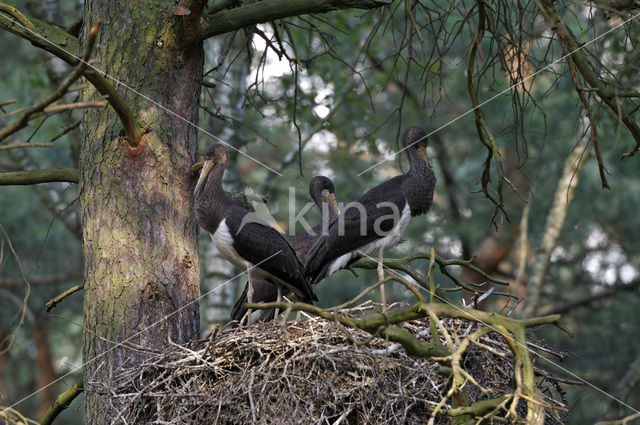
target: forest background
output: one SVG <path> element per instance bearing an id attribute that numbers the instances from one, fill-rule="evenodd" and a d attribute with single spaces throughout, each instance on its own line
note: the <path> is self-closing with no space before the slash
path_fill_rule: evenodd
<path id="1" fill-rule="evenodd" d="M 199 152 L 219 138 L 280 172 L 281 177 L 233 150 L 225 181 L 228 191 L 252 190 L 268 198 L 268 208 L 283 230 L 287 230 L 291 187 L 299 207 L 308 202 L 307 184 L 314 174 L 333 178 L 338 201 L 347 203 L 372 186 L 408 168 L 401 154 L 369 171 L 359 174 L 399 150 L 398 137 L 406 126 L 419 125 L 431 131 L 429 154 L 439 182 L 431 212 L 412 221 L 404 242 L 386 255 L 396 257 L 433 247 L 442 258 L 475 259 L 486 272 L 510 282 L 509 289 L 497 288 L 482 308 L 517 315 L 563 313 L 562 324 L 572 335 L 545 328 L 536 331 L 540 341 L 566 353 L 558 374 L 572 380 L 584 379 L 593 385 L 565 385 L 570 424 L 581 424 L 631 415 L 605 393 L 640 409 L 640 289 L 640 227 L 640 173 L 634 152 L 638 143 L 624 119 L 637 117 L 640 57 L 637 42 L 640 30 L 632 3 L 557 2 L 555 8 L 578 41 L 585 59 L 608 90 L 595 91 L 585 72 L 565 61 L 567 52 L 536 3 L 498 2 L 487 8 L 487 35 L 478 39 L 478 2 L 397 1 L 380 9 L 307 15 L 241 29 L 206 41 L 204 75 L 199 114 Z M 82 281 L 83 267 L 78 189 L 74 183 L 57 182 L 31 186 L 3 186 L 0 197 L 0 405 L 11 404 L 81 364 L 83 297 L 80 291 L 46 313 L 46 301 Z M 17 103 L 1 106 L 0 127 L 11 122 L 23 107 L 37 102 L 57 88 L 71 67 L 10 33 L 0 31 L 0 103 L 14 99 Z M 0 145 L 0 171 L 79 167 L 81 110 L 44 115 Z M 238 272 L 220 258 L 207 235 L 200 231 L 201 293 L 211 292 L 200 301 L 201 333 L 226 320 L 245 279 L 228 280 Z M 359 271 L 359 278 L 344 270 L 323 282 L 317 290 L 322 307 L 345 302 L 376 279 L 375 271 Z M 16 8 L 64 28 L 71 27 L 82 12 L 82 3 L 64 0 L 15 2 Z M 16 407 L 27 416 L 39 417 L 62 390 L 79 378 L 74 374 Z M 59 417 L 65 424 L 81 423 L 81 398 Z M 399 302 L 410 295 L 400 287 L 389 286 L 388 297 Z M 456 271 L 464 282 L 474 282 L 478 277 Z M 444 287 L 454 287 L 444 275 L 435 278 Z M 11 144 L 31 143 L 33 147 L 4 149 Z M 77 102 L 77 91 L 71 90 L 64 100 Z M 310 210 L 309 222 L 316 223 L 320 214 Z M 24 324 L 15 318 L 20 311 L 26 311 Z M 455 292 L 450 298 L 459 303 L 464 294 Z"/>

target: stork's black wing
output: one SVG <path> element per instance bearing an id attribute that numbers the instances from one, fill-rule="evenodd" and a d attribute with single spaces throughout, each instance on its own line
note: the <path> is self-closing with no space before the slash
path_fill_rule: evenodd
<path id="1" fill-rule="evenodd" d="M 261 222 L 246 210 L 238 206 L 233 206 L 225 221 L 233 238 L 233 246 L 240 256 L 276 277 L 298 289 L 300 293 L 296 295 L 302 300 L 308 302 L 317 299 L 306 277 L 304 269 L 293 250 L 285 239 L 273 228 Z"/>
<path id="2" fill-rule="evenodd" d="M 311 276 L 315 278 L 324 266 L 342 255 L 355 251 L 373 241 L 383 237 L 394 228 L 401 217 L 406 204 L 402 186 L 405 176 L 401 175 L 387 181 L 368 191 L 350 206 L 346 205 L 339 217 L 330 224 L 328 234 L 319 238 L 309 250 L 305 265 Z"/>

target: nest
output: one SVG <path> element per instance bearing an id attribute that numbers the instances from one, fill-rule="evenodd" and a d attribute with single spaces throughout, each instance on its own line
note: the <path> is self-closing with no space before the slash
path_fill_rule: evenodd
<path id="1" fill-rule="evenodd" d="M 174 344 L 164 352 L 148 359 L 138 368 L 121 372 L 105 389 L 98 383 L 91 383 L 92 390 L 107 394 L 119 416 L 117 423 L 205 424 L 426 424 L 448 390 L 448 375 L 434 360 L 410 357 L 400 346 L 359 331 L 347 330 L 333 322 L 312 317 L 288 323 L 286 328 L 275 322 L 263 323 L 212 334 L 210 338 L 183 346 Z M 470 403 L 512 392 L 512 357 L 508 348 L 500 338 L 488 336 L 467 350 L 463 366 L 481 386 L 492 391 L 486 395 L 474 386 L 467 385 Z M 462 338 L 477 328 L 477 324 L 459 320 L 443 319 L 442 323 L 453 333 Z M 428 320 L 405 322 L 403 327 L 422 340 L 431 340 Z M 436 424 L 451 423 L 451 417 L 444 412 L 451 407 L 448 399 L 434 418 Z M 526 415 L 526 408 L 523 402 L 519 409 L 522 416 Z"/>

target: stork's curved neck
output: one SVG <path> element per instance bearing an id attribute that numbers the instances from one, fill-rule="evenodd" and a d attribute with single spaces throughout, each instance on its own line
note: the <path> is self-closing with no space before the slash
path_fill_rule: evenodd
<path id="1" fill-rule="evenodd" d="M 431 168 L 418 153 L 417 150 L 410 146 L 406 150 L 410 166 L 410 169 L 407 175 L 415 174 L 420 175 L 432 175 L 433 173 Z"/>
<path id="2" fill-rule="evenodd" d="M 420 156 L 416 150 L 410 147 L 406 150 L 410 165 L 410 170 L 405 174 L 406 179 L 403 185 L 403 192 L 411 210 L 412 216 L 423 214 L 429 210 L 432 204 L 435 184 L 436 180 L 434 172 L 424 159 Z"/>
<path id="3" fill-rule="evenodd" d="M 202 187 L 195 196 L 195 210 L 197 219 L 201 226 L 211 233 L 215 232 L 218 226 L 232 205 L 232 201 L 227 196 L 222 187 L 222 178 L 226 167 L 226 163 L 217 163 L 210 171 Z"/>

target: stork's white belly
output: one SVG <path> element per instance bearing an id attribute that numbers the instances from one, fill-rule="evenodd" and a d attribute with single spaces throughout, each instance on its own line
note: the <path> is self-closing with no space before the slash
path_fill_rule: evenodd
<path id="1" fill-rule="evenodd" d="M 329 267 L 327 271 L 327 276 L 328 276 L 343 268 L 354 258 L 369 256 L 373 253 L 377 252 L 380 247 L 384 249 L 395 246 L 398 242 L 399 243 L 407 228 L 411 218 L 411 213 L 409 205 L 407 203 L 404 208 L 398 222 L 386 236 L 375 240 L 349 253 L 343 255 L 334 260 Z"/>
<path id="2" fill-rule="evenodd" d="M 237 252 L 233 246 L 233 236 L 226 223 L 226 219 L 222 219 L 215 233 L 211 236 L 220 254 L 242 272 L 246 271 L 250 279 L 271 279 L 277 284 L 281 284 L 287 286 L 291 286 L 279 278 L 264 270 L 255 264 L 245 259 Z"/>
<path id="3" fill-rule="evenodd" d="M 220 254 L 237 268 L 242 271 L 246 271 L 254 265 L 240 256 L 233 246 L 234 239 L 226 223 L 226 219 L 223 219 L 216 230 L 211 236 Z"/>

